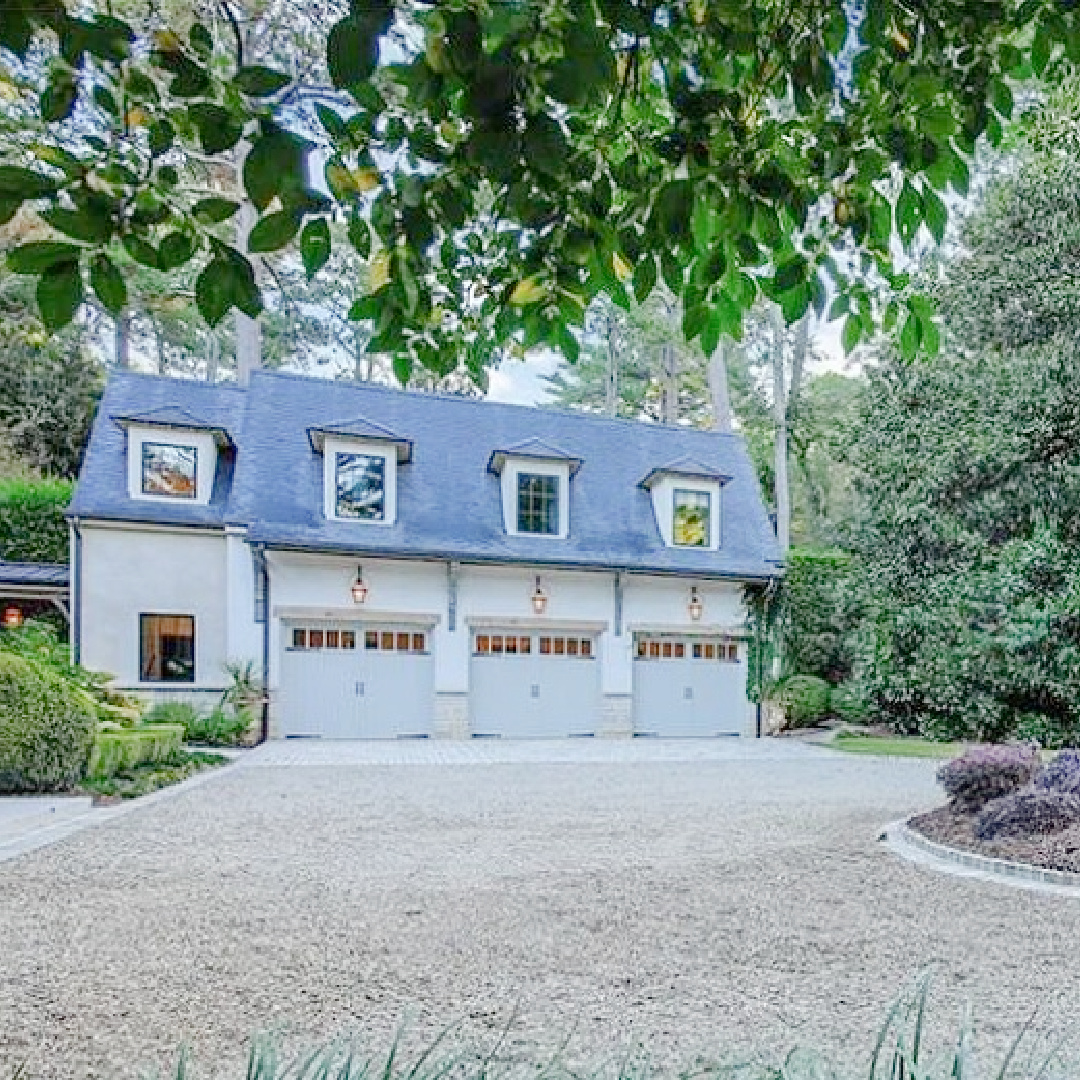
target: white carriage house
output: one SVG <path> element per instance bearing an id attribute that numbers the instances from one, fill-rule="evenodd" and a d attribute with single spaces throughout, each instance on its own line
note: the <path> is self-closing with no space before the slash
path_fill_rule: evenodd
<path id="1" fill-rule="evenodd" d="M 259 372 L 247 387 L 219 386 L 130 374 L 116 375 L 106 388 L 71 511 L 73 542 L 73 633 L 79 659 L 131 691 L 212 703 L 224 688 L 226 661 L 254 660 L 270 688 L 266 728 L 271 737 L 370 738 L 420 737 L 707 736 L 755 734 L 757 709 L 748 701 L 745 587 L 778 574 L 778 550 L 742 440 L 735 435 Z"/>

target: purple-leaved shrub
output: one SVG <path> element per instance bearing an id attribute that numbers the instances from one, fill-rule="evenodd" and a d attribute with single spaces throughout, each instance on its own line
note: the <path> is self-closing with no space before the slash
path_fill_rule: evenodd
<path id="1" fill-rule="evenodd" d="M 1027 836 L 1057 832 L 1080 822 L 1080 796 L 1059 792 L 1030 788 L 993 800 L 982 809 L 975 820 L 974 833 L 980 841 L 991 841 L 1007 837 Z"/>
<path id="2" fill-rule="evenodd" d="M 977 811 L 990 801 L 1010 794 L 1032 782 L 1040 768 L 1039 749 L 1035 744 L 993 744 L 974 747 L 959 757 L 948 762 L 939 769 L 937 779 L 958 809 L 969 812 Z"/>
<path id="3" fill-rule="evenodd" d="M 1060 752 L 1042 771 L 1036 778 L 1033 786 L 1039 790 L 1056 792 L 1080 796 L 1080 749 L 1065 749 Z"/>

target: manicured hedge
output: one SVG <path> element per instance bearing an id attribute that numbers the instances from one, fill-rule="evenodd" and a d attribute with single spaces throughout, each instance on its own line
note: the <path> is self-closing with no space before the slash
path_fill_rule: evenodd
<path id="1" fill-rule="evenodd" d="M 29 659 L 0 651 L 0 792 L 18 792 L 62 790 L 73 786 L 85 773 L 97 723 L 96 711 L 86 694 L 56 674 Z"/>
<path id="2" fill-rule="evenodd" d="M 184 728 L 180 725 L 157 724 L 123 731 L 99 733 L 94 743 L 87 776 L 93 780 L 105 779 L 146 764 L 151 764 L 169 760 L 181 752 L 184 736 Z"/>
<path id="3" fill-rule="evenodd" d="M 824 680 L 812 675 L 795 675 L 784 680 L 778 687 L 776 698 L 783 710 L 789 727 L 800 727 L 814 724 L 826 715 L 828 706 L 829 686 Z"/>
<path id="4" fill-rule="evenodd" d="M 72 498 L 73 485 L 70 481 L 9 479 L 0 481 L 0 558 L 11 561 L 67 563 L 69 558 L 69 534 L 64 512 Z"/>

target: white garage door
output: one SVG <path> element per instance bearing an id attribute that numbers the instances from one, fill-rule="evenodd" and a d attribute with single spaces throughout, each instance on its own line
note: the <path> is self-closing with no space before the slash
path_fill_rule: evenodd
<path id="1" fill-rule="evenodd" d="M 745 734 L 749 710 L 746 697 L 746 667 L 736 640 L 717 636 L 639 635 L 635 638 L 634 683 L 634 716 L 636 733 L 676 737 Z"/>
<path id="2" fill-rule="evenodd" d="M 585 633 L 552 631 L 536 632 L 509 631 L 499 632 L 485 629 L 473 633 L 471 671 L 471 726 L 475 735 L 498 735 L 508 737 L 559 737 L 594 734 L 598 721 L 599 697 L 599 671 L 595 638 Z"/>
<path id="3" fill-rule="evenodd" d="M 433 692 L 433 666 L 428 632 L 403 626 L 298 622 L 285 625 L 278 704 L 278 713 L 282 735 L 346 739 L 368 739 L 426 735 L 430 733 Z"/>

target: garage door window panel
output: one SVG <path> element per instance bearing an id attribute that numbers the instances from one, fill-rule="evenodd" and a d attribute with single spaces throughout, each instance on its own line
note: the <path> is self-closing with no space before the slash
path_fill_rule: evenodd
<path id="1" fill-rule="evenodd" d="M 140 679 L 145 682 L 193 683 L 195 679 L 195 621 L 192 615 L 167 615 L 145 614 L 140 616 Z"/>

